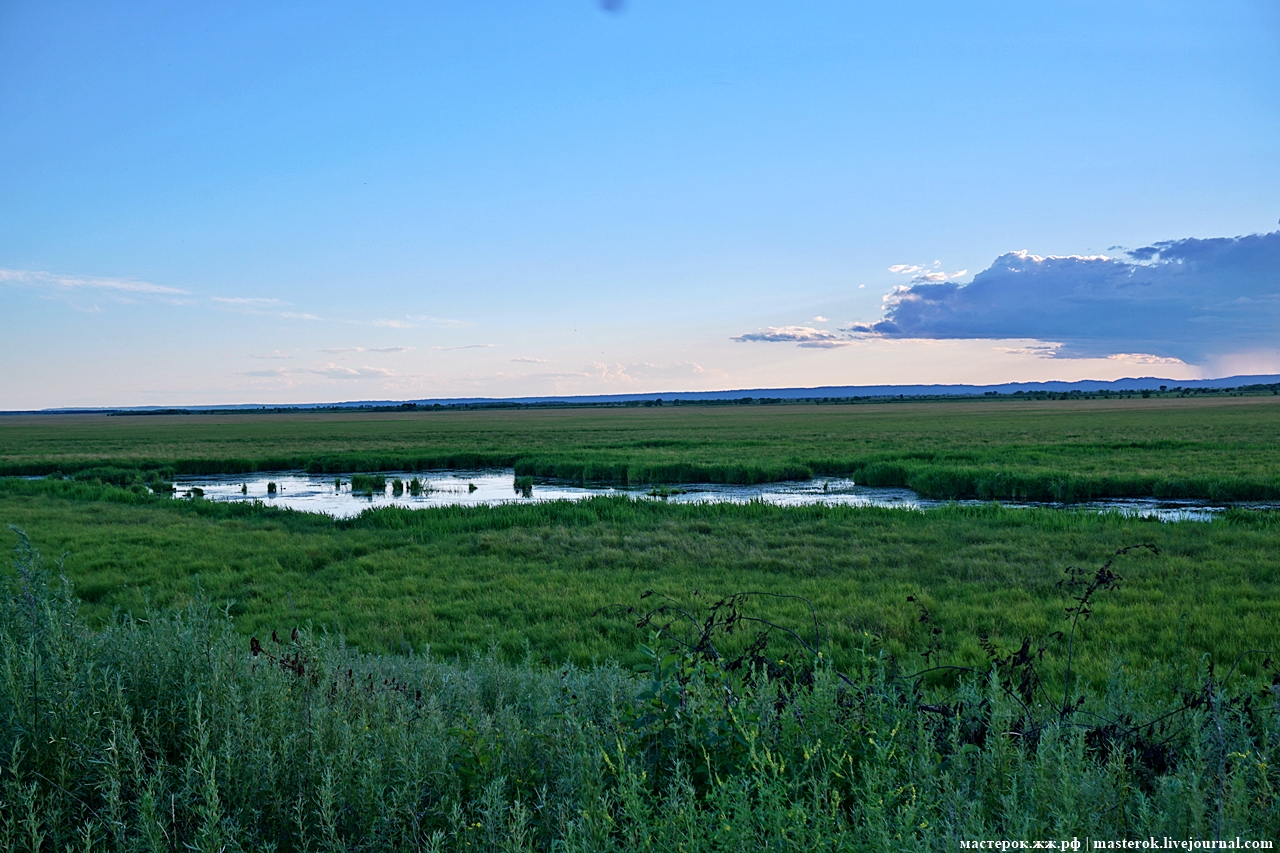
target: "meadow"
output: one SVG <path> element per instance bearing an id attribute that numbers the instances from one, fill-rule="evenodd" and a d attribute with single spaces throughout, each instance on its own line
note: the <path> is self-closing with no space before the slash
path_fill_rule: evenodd
<path id="1" fill-rule="evenodd" d="M 225 616 L 200 598 L 182 610 L 149 610 L 93 628 L 26 539 L 20 540 L 0 603 L 0 844 L 15 851 L 528 851 L 950 850 L 987 841 L 1062 844 L 1091 839 L 1263 842 L 1280 834 L 1280 667 L 1251 679 L 1207 663 L 1182 673 L 1177 692 L 1151 678 L 1156 662 L 1114 670 L 1103 690 L 1052 693 L 1039 684 L 1036 651 L 999 652 L 982 668 L 936 688 L 881 653 L 864 653 L 835 670 L 821 657 L 784 655 L 759 643 L 733 656 L 721 642 L 739 623 L 730 615 L 687 645 L 657 636 L 639 669 L 505 663 L 492 653 L 449 662 L 425 653 L 383 657 L 357 653 L 337 638 L 302 630 L 245 639 Z"/>
<path id="2" fill-rule="evenodd" d="M 518 475 L 586 482 L 644 483 L 725 482 L 745 483 L 845 474 L 868 486 L 908 486 L 929 497 L 1073 501 L 1097 497 L 1153 496 L 1249 500 L 1280 499 L 1280 457 L 1273 450 L 1280 427 L 1280 397 L 1213 395 L 1192 397 L 1029 399 L 1010 397 L 960 401 L 818 404 L 448 410 L 388 412 L 312 412 L 173 415 L 29 415 L 0 417 L 0 474 L 80 473 L 122 483 L 145 473 L 231 473 L 292 469 L 340 473 L 439 468 L 514 467 Z"/>
<path id="3" fill-rule="evenodd" d="M 687 479 L 755 480 L 829 472 L 900 479 L 922 491 L 1049 490 L 1058 496 L 1161 493 L 1270 496 L 1277 483 L 1276 402 L 1264 397 L 690 407 L 0 419 L 0 460 L 10 473 L 60 473 L 47 478 L 0 477 L 0 538 L 18 554 L 0 597 L 0 847 L 19 850 L 955 850 L 962 839 L 1277 837 L 1280 819 L 1280 511 L 1235 509 L 1210 522 L 1166 523 L 1075 509 L 957 505 L 926 511 L 831 506 L 701 505 L 626 498 L 419 510 L 383 508 L 342 520 L 255 504 L 170 498 L 157 478 L 178 470 L 237 471 L 298 467 L 347 472 L 508 463 L 524 476 L 671 482 Z"/>
<path id="4" fill-rule="evenodd" d="M 639 607 L 649 589 L 698 608 L 737 592 L 797 594 L 812 603 L 837 666 L 873 647 L 911 660 L 934 642 L 950 661 L 968 665 L 984 661 L 983 633 L 1007 646 L 1062 630 L 1069 596 L 1058 584 L 1072 565 L 1089 570 L 1122 546 L 1150 542 L 1161 553 L 1128 555 L 1116 569 L 1125 582 L 1100 599 L 1083 632 L 1078 669 L 1100 684 L 1120 660 L 1156 661 L 1194 668 L 1205 653 L 1222 663 L 1249 648 L 1272 647 L 1280 619 L 1280 513 L 1239 511 L 1215 522 L 1170 524 L 1086 511 L 960 506 L 922 512 L 825 506 L 786 508 L 755 504 L 682 505 L 622 498 L 417 511 L 387 507 L 347 520 L 252 505 L 176 500 L 103 484 L 0 479 L 0 518 L 28 532 L 48 553 L 65 554 L 65 571 L 83 599 L 87 618 L 101 624 L 114 612 L 185 606 L 199 591 L 234 616 L 238 630 L 248 634 L 310 626 L 369 652 L 424 651 L 447 658 L 494 646 L 511 662 L 530 654 L 545 663 L 635 662 L 646 633 L 635 628 L 636 616 L 603 609 L 615 605 Z M 805 602 L 764 597 L 751 603 L 752 613 L 797 629 L 813 622 Z"/>

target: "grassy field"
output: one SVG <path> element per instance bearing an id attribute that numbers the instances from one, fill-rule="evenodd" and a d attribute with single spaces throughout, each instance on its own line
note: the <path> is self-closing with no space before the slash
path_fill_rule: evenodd
<path id="1" fill-rule="evenodd" d="M 373 657 L 304 630 L 250 644 L 204 605 L 92 629 L 29 553 L 20 550 L 15 570 L 0 574 L 0 847 L 34 853 L 69 850 L 156 853 L 457 851 L 623 853 L 627 851 L 953 851 L 974 840 L 1103 838 L 1268 839 L 1280 834 L 1280 710 L 1268 676 L 1247 681 L 1200 666 L 1178 692 L 1152 690 L 1148 669 L 1116 674 L 1084 708 L 1052 698 L 1026 681 L 1027 664 L 1008 661 L 951 689 L 926 689 L 882 658 L 865 656 L 840 675 L 819 659 L 786 666 L 757 654 L 746 669 L 711 653 L 660 646 L 638 677 L 614 667 L 511 665 L 486 655 L 455 663 L 424 655 Z"/>
<path id="2" fill-rule="evenodd" d="M 498 466 L 514 466 L 519 474 L 583 481 L 640 483 L 751 482 L 842 474 L 868 485 L 908 486 L 930 497 L 1065 500 L 1110 496 L 1198 497 L 1239 500 L 1280 498 L 1280 457 L 1274 446 L 1280 431 L 1280 396 L 1064 400 L 984 400 L 833 405 L 671 406 L 650 408 L 421 411 L 414 412 L 111 416 L 91 415 L 0 417 L 0 474 L 39 474 L 94 469 L 111 480 L 110 468 L 208 474 L 285 469 L 338 472 Z"/>
<path id="3" fill-rule="evenodd" d="M 200 588 L 216 602 L 229 602 L 241 632 L 262 634 L 309 623 L 373 651 L 432 650 L 448 657 L 496 644 L 510 660 L 531 651 L 537 659 L 584 663 L 612 658 L 632 663 L 645 636 L 630 616 L 593 613 L 611 604 L 638 605 L 649 588 L 699 607 L 730 593 L 753 591 L 801 595 L 813 602 L 839 663 L 867 648 L 883 648 L 914 662 L 936 636 L 948 660 L 970 664 L 985 660 L 978 641 L 983 633 L 1015 647 L 1024 635 L 1041 637 L 1063 628 L 1067 594 L 1056 585 L 1069 565 L 1094 568 L 1118 547 L 1151 542 L 1161 554 L 1128 556 L 1116 567 L 1126 582 L 1100 598 L 1082 634 L 1082 672 L 1101 683 L 1117 660 L 1128 658 L 1193 666 L 1202 653 L 1227 662 L 1247 648 L 1274 647 L 1280 622 L 1280 514 L 1243 512 L 1213 523 L 1164 524 L 1085 512 L 958 507 L 927 512 L 835 507 L 781 508 L 762 505 L 679 505 L 601 497 L 587 502 L 410 511 L 388 508 L 338 523 L 320 515 L 201 501 L 175 501 L 93 483 L 0 480 L 0 520 L 23 528 L 51 554 L 67 552 L 66 569 L 92 618 L 185 604 Z M 753 612 L 797 628 L 812 622 L 800 601 L 762 599 L 752 603 Z M 920 623 L 920 606 L 928 609 L 931 622 Z"/>
<path id="4" fill-rule="evenodd" d="M 921 512 L 871 508 L 684 505 L 625 498 L 416 511 L 388 507 L 346 521 L 258 505 L 170 499 L 142 486 L 143 471 L 351 470 L 509 464 L 526 475 L 634 481 L 747 480 L 837 472 L 933 494 L 1275 496 L 1280 460 L 1273 446 L 1280 409 L 1271 399 L 1243 397 L 452 412 L 0 419 L 0 460 L 9 472 L 80 472 L 71 478 L 0 478 L 0 522 L 25 530 L 46 555 L 61 555 L 80 604 L 47 589 L 29 553 L 0 584 L 0 848 L 114 850 L 957 850 L 959 839 L 1276 837 L 1280 824 L 1280 511 L 1232 510 L 1214 522 L 1169 524 L 1075 510 L 956 506 Z M 721 623 L 713 644 L 686 648 L 637 624 L 645 609 L 672 599 L 703 619 L 723 595 L 754 592 L 732 612 L 796 630 L 821 658 L 776 628 L 763 649 L 749 643 L 765 622 Z M 1069 646 L 1070 567 L 1103 582 Z M 1120 548 L 1144 544 L 1112 563 L 1120 584 L 1093 572 Z"/>

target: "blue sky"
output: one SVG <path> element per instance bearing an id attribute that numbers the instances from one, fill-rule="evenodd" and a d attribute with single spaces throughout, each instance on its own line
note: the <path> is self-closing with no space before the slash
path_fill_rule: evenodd
<path id="1" fill-rule="evenodd" d="M 1280 373 L 1280 62 L 1280 7 L 1270 2 L 881 4 L 628 1 L 613 12 L 590 0 L 474 3 L 3 3 L 0 17 L 0 409 L 71 405 L 168 405 L 863 384 Z"/>

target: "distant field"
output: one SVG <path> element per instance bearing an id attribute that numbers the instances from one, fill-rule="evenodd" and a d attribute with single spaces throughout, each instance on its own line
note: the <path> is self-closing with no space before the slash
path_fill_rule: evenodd
<path id="1" fill-rule="evenodd" d="M 297 468 L 327 472 L 514 466 L 519 474 L 583 481 L 639 483 L 752 482 L 848 474 L 866 485 L 907 486 L 931 497 L 1062 500 L 1117 496 L 1197 497 L 1236 500 L 1280 499 L 1280 397 L 1262 397 L 910 402 L 840 405 L 667 406 L 659 408 L 612 408 L 146 416 L 7 416 L 0 419 L 0 474 L 70 473 L 87 468 L 152 469 L 183 473 L 226 473 Z"/>
<path id="2" fill-rule="evenodd" d="M 216 602 L 231 601 L 240 631 L 264 633 L 310 622 L 368 650 L 434 649 L 442 655 L 469 654 L 494 643 L 516 659 L 527 649 L 539 660 L 632 659 L 647 635 L 621 614 L 592 615 L 608 604 L 641 605 L 641 593 L 652 588 L 695 606 L 738 591 L 798 594 L 813 601 L 839 659 L 862 647 L 887 649 L 917 667 L 936 627 L 947 660 L 975 663 L 985 659 L 977 639 L 984 633 L 1015 649 L 1024 635 L 1042 637 L 1064 627 L 1065 593 L 1055 585 L 1069 564 L 1093 569 L 1118 547 L 1149 541 L 1163 553 L 1126 556 L 1115 569 L 1126 579 L 1120 589 L 1101 595 L 1078 649 L 1084 672 L 1100 683 L 1125 658 L 1196 666 L 1202 653 L 1227 664 L 1246 648 L 1276 648 L 1280 622 L 1280 513 L 1239 512 L 1216 522 L 1167 524 L 1071 511 L 957 507 L 921 512 L 837 507 L 780 508 L 761 505 L 690 506 L 602 497 L 581 503 L 379 511 L 348 521 L 253 506 L 168 500 L 108 486 L 0 479 L 0 522 L 22 526 L 49 557 L 67 552 L 66 569 L 93 618 L 183 604 L 200 588 Z M 811 624 L 806 607 L 795 601 L 760 599 L 751 611 L 799 629 Z M 921 623 L 918 605 L 928 608 L 931 622 Z"/>

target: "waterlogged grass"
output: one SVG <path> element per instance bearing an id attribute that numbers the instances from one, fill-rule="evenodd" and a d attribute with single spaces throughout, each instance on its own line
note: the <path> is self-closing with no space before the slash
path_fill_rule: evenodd
<path id="1" fill-rule="evenodd" d="M 150 472 L 229 473 L 284 469 L 335 472 L 514 466 L 518 475 L 614 483 L 758 482 L 826 475 L 850 475 L 866 485 L 909 486 L 928 496 L 1052 500 L 1145 495 L 1243 500 L 1280 498 L 1280 455 L 1273 449 L 1280 426 L 1280 396 L 1209 398 L 904 402 L 849 405 L 687 406 L 629 408 L 145 416 L 12 416 L 0 418 L 0 473 L 21 474 L 86 471 L 82 476 L 124 485 Z"/>
<path id="2" fill-rule="evenodd" d="M 360 474 L 353 474 L 350 479 L 351 491 L 360 493 L 373 494 L 374 492 L 381 493 L 385 492 L 386 484 L 386 479 L 383 475 Z"/>
<path id="3" fill-rule="evenodd" d="M 1068 595 L 1056 585 L 1069 565 L 1093 568 L 1120 546 L 1151 542 L 1161 553 L 1128 555 L 1115 566 L 1124 583 L 1098 598 L 1093 617 L 1081 626 L 1077 670 L 1098 685 L 1118 666 L 1145 666 L 1154 660 L 1193 669 L 1204 655 L 1226 665 L 1247 648 L 1275 648 L 1280 620 L 1280 514 L 1238 511 L 1214 523 L 1166 524 L 1084 512 L 958 506 L 924 513 L 872 508 L 685 505 L 604 497 L 583 502 L 409 511 L 384 508 L 347 521 L 257 506 L 165 499 L 108 485 L 0 479 L 0 521 L 22 527 L 50 553 L 67 553 L 66 571 L 83 597 L 88 617 L 102 623 L 116 609 L 138 614 L 150 606 L 182 606 L 201 590 L 214 602 L 228 602 L 240 631 L 264 633 L 309 624 L 369 651 L 431 650 L 446 658 L 494 645 L 508 661 L 530 655 L 548 662 L 636 661 L 643 636 L 632 615 L 598 611 L 612 604 L 637 605 L 650 588 L 698 607 L 729 593 L 752 591 L 795 594 L 813 602 L 839 664 L 873 647 L 920 664 L 919 652 L 936 640 L 946 662 L 974 665 L 987 659 L 979 640 L 983 634 L 1008 647 L 1064 629 Z M 752 602 L 753 613 L 795 628 L 812 622 L 800 601 L 763 598 Z"/>
<path id="4" fill-rule="evenodd" d="M 938 690 L 921 689 L 885 658 L 862 654 L 837 674 L 820 660 L 786 666 L 759 660 L 743 671 L 712 657 L 659 649 L 639 678 L 612 666 L 550 669 L 477 656 L 455 663 L 428 656 L 375 658 L 306 631 L 247 639 L 199 602 L 184 612 L 152 612 L 93 630 L 25 552 L 0 594 L 0 847 L 6 850 L 219 851 L 534 851 L 957 850 L 961 843 L 993 839 L 1270 839 L 1280 833 L 1280 706 L 1270 680 L 1192 671 L 1183 694 L 1151 687 L 1145 670 L 1111 677 L 1107 691 L 1063 712 L 998 669 Z"/>

